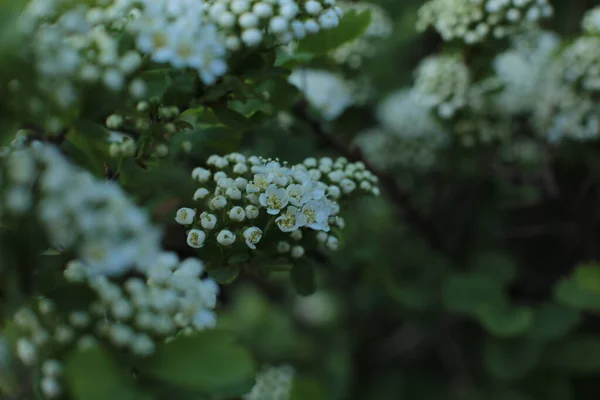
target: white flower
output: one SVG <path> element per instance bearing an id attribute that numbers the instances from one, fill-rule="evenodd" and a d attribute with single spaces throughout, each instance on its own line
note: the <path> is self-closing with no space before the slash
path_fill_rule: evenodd
<path id="1" fill-rule="evenodd" d="M 214 214 L 210 214 L 205 212 L 203 212 L 200 219 L 201 225 L 204 229 L 211 230 L 215 228 L 217 222 L 217 218 Z"/>
<path id="2" fill-rule="evenodd" d="M 320 111 L 324 119 L 329 120 L 333 120 L 340 116 L 344 110 L 354 103 L 353 95 L 351 90 L 349 84 L 337 75 L 327 71 L 322 70 L 304 69 L 300 69 L 293 72 L 289 78 L 289 82 L 301 90 L 306 97 L 308 102 L 316 109 Z"/>
<path id="3" fill-rule="evenodd" d="M 137 334 L 134 338 L 131 344 L 131 348 L 134 354 L 141 356 L 149 356 L 154 352 L 155 348 L 155 344 L 149 336 L 145 334 Z"/>
<path id="4" fill-rule="evenodd" d="M 37 349 L 29 340 L 24 338 L 17 339 L 16 348 L 17 355 L 22 362 L 27 366 L 32 366 L 37 360 Z"/>
<path id="5" fill-rule="evenodd" d="M 245 174 L 248 170 L 248 168 L 246 164 L 242 163 L 238 163 L 234 166 L 233 171 L 234 173 L 239 174 Z"/>
<path id="6" fill-rule="evenodd" d="M 326 247 L 330 250 L 332 250 L 334 251 L 338 249 L 339 245 L 339 241 L 336 237 L 332 236 L 328 236 L 326 243 Z"/>
<path id="7" fill-rule="evenodd" d="M 265 192 L 260 195 L 259 200 L 261 205 L 267 208 L 267 213 L 272 215 L 276 215 L 287 205 L 289 201 L 289 197 L 285 189 L 277 187 L 276 185 L 270 185 Z"/>
<path id="8" fill-rule="evenodd" d="M 191 229 L 188 233 L 187 239 L 187 243 L 190 247 L 195 248 L 202 248 L 206 239 L 206 234 L 201 230 L 195 229 Z"/>
<path id="9" fill-rule="evenodd" d="M 301 210 L 293 206 L 289 206 L 284 213 L 275 219 L 276 222 L 279 228 L 282 232 L 290 232 L 294 231 L 303 226 L 307 223 L 307 218 L 305 214 L 301 212 Z"/>
<path id="10" fill-rule="evenodd" d="M 277 243 L 276 248 L 278 253 L 286 253 L 290 251 L 291 247 L 289 243 L 284 241 L 281 241 Z"/>
<path id="11" fill-rule="evenodd" d="M 243 234 L 247 246 L 251 249 L 256 249 L 256 245 L 260 240 L 262 237 L 262 230 L 256 227 L 250 227 L 245 230 Z"/>
<path id="12" fill-rule="evenodd" d="M 300 245 L 296 245 L 291 248 L 291 257 L 294 258 L 299 258 L 303 257 L 305 253 L 305 249 L 301 246 Z"/>
<path id="13" fill-rule="evenodd" d="M 230 187 L 226 189 L 225 195 L 230 198 L 234 200 L 240 200 L 242 197 L 242 192 L 236 187 Z"/>
<path id="14" fill-rule="evenodd" d="M 218 195 L 220 196 L 215 196 L 210 202 L 211 207 L 216 210 L 220 210 L 224 208 L 227 204 L 227 199 L 223 196 Z"/>
<path id="15" fill-rule="evenodd" d="M 257 207 L 252 205 L 249 205 L 245 207 L 245 212 L 246 218 L 250 219 L 254 219 L 258 217 L 259 213 L 259 211 Z"/>
<path id="16" fill-rule="evenodd" d="M 198 200 L 206 198 L 210 193 L 206 188 L 200 188 L 195 191 L 193 198 L 194 200 Z"/>
<path id="17" fill-rule="evenodd" d="M 217 240 L 221 245 L 228 246 L 232 245 L 235 241 L 236 237 L 234 233 L 228 230 L 221 230 L 217 236 Z"/>
<path id="18" fill-rule="evenodd" d="M 62 393 L 62 389 L 56 378 L 46 376 L 41 379 L 40 384 L 40 388 L 44 396 L 51 399 L 58 397 Z"/>
<path id="19" fill-rule="evenodd" d="M 356 184 L 353 180 L 346 178 L 340 182 L 340 186 L 344 194 L 348 194 L 352 192 L 356 189 Z"/>
<path id="20" fill-rule="evenodd" d="M 293 240 L 298 241 L 302 240 L 303 236 L 302 232 L 301 230 L 297 230 L 291 232 L 290 236 Z"/>
<path id="21" fill-rule="evenodd" d="M 176 218 L 175 219 L 178 224 L 183 225 L 189 225 L 193 223 L 195 215 L 196 215 L 196 211 L 190 208 L 185 208 L 185 207 L 179 209 L 176 214 Z"/>
<path id="22" fill-rule="evenodd" d="M 271 184 L 273 180 L 273 176 L 262 174 L 255 174 L 253 180 L 254 181 L 249 182 L 246 189 L 247 193 L 256 193 L 261 192 L 267 189 Z"/>
<path id="23" fill-rule="evenodd" d="M 245 212 L 243 208 L 239 206 L 235 206 L 230 210 L 228 215 L 230 219 L 236 222 L 242 222 L 245 218 Z"/>
<path id="24" fill-rule="evenodd" d="M 196 277 L 198 277 L 203 273 L 204 269 L 204 265 L 201 261 L 196 258 L 187 258 L 178 265 L 172 276 Z"/>
<path id="25" fill-rule="evenodd" d="M 317 241 L 322 244 L 325 244 L 327 240 L 329 235 L 325 232 L 321 231 L 319 231 L 316 236 Z"/>
<path id="26" fill-rule="evenodd" d="M 318 230 L 326 232 L 330 230 L 328 222 L 329 217 L 332 213 L 331 205 L 328 201 L 322 200 L 312 200 L 303 206 L 302 212 L 306 217 L 306 226 L 307 226 L 314 230 Z"/>
<path id="27" fill-rule="evenodd" d="M 59 361 L 51 359 L 44 361 L 42 365 L 42 374 L 46 376 L 53 377 L 59 377 L 62 373 L 63 369 L 62 365 Z"/>
<path id="28" fill-rule="evenodd" d="M 310 183 L 308 182 L 303 185 L 297 184 L 293 184 L 289 185 L 286 189 L 289 199 L 290 203 L 295 206 L 300 207 L 311 199 L 311 193 L 306 189 L 310 187 Z"/>
<path id="29" fill-rule="evenodd" d="M 202 183 L 205 182 L 209 181 L 211 177 L 211 171 L 200 167 L 198 167 L 193 169 L 192 174 L 192 178 Z"/>

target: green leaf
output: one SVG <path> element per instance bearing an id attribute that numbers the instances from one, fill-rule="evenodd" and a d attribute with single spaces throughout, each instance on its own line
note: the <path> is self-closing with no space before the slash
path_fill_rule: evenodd
<path id="1" fill-rule="evenodd" d="M 222 267 L 209 271 L 208 274 L 211 278 L 215 279 L 219 284 L 227 285 L 232 283 L 238 276 L 240 271 L 239 267 L 235 266 L 228 266 L 226 267 Z"/>
<path id="2" fill-rule="evenodd" d="M 577 282 L 579 286 L 589 291 L 600 295 L 600 266 L 593 264 L 589 264 L 587 265 L 581 265 L 577 267 L 574 276 L 575 281 Z"/>
<path id="3" fill-rule="evenodd" d="M 311 35 L 300 41 L 296 51 L 299 53 L 315 53 L 322 54 L 333 50 L 344 44 L 360 37 L 370 25 L 371 21 L 371 15 L 370 11 L 364 11 L 359 13 L 354 10 L 350 10 L 345 13 L 338 26 L 332 29 L 324 29 L 314 35 Z"/>
<path id="4" fill-rule="evenodd" d="M 242 114 L 234 110 L 222 105 L 212 105 L 211 108 L 213 109 L 214 113 L 217 118 L 223 125 L 239 130 L 244 131 L 248 129 L 252 124 L 252 122 Z"/>
<path id="5" fill-rule="evenodd" d="M 554 295 L 558 303 L 580 310 L 593 311 L 600 311 L 600 294 L 592 291 L 585 287 L 582 287 L 575 279 L 563 279 L 554 287 Z"/>
<path id="6" fill-rule="evenodd" d="M 554 348 L 550 359 L 550 363 L 557 368 L 574 372 L 583 373 L 596 373 L 600 372 L 600 338 L 596 336 L 579 336 L 570 339 Z"/>
<path id="7" fill-rule="evenodd" d="M 532 328 L 528 334 L 529 337 L 541 340 L 554 340 L 559 339 L 565 336 L 580 322 L 581 318 L 580 313 L 576 310 L 559 304 L 547 303 L 538 308 L 534 311 Z"/>
<path id="8" fill-rule="evenodd" d="M 302 259 L 295 263 L 291 271 L 291 275 L 292 281 L 296 290 L 298 294 L 305 296 L 309 295 L 315 292 L 316 288 L 316 282 L 315 269 L 313 264 L 305 259 Z"/>
<path id="9" fill-rule="evenodd" d="M 235 338 L 231 333 L 220 330 L 209 330 L 190 336 L 177 338 L 171 342 L 161 345 L 154 356 L 145 366 L 146 373 L 166 383 L 200 391 L 208 394 L 234 396 L 243 394 L 249 391 L 253 385 L 255 373 L 255 366 L 250 354 L 247 350 L 235 342 Z"/>
<path id="10" fill-rule="evenodd" d="M 140 77 L 145 81 L 146 85 L 146 96 L 149 98 L 156 97 L 161 98 L 165 93 L 169 87 L 171 82 L 168 75 L 169 69 L 156 69 L 142 73 Z"/>
<path id="11" fill-rule="evenodd" d="M 483 354 L 485 366 L 489 373 L 498 379 L 503 380 L 511 380 L 518 379 L 524 376 L 537 365 L 541 354 L 542 346 L 539 342 L 523 339 L 502 340 L 489 338 L 485 343 Z"/>
<path id="12" fill-rule="evenodd" d="M 98 347 L 82 351 L 78 351 L 69 355 L 66 360 L 65 373 L 66 379 L 69 384 L 69 388 L 74 398 L 80 400 L 147 400 L 153 398 L 136 389 L 128 378 L 124 371 L 120 370 L 114 360 L 110 358 L 108 354 Z"/>
<path id="13" fill-rule="evenodd" d="M 301 377 L 294 378 L 292 389 L 290 395 L 290 400 L 325 400 L 328 398 L 325 391 L 323 387 L 318 380 L 311 378 Z"/>
<path id="14" fill-rule="evenodd" d="M 473 263 L 473 271 L 479 274 L 489 276 L 499 280 L 503 283 L 509 283 L 514 278 L 516 271 L 516 266 L 513 260 L 508 257 L 504 254 L 491 251 L 487 251 L 478 254 Z"/>
<path id="15" fill-rule="evenodd" d="M 482 275 L 471 274 L 467 275 L 456 275 L 449 278 L 444 284 L 442 295 L 442 299 L 445 306 L 450 310 L 470 314 L 477 315 L 479 309 L 483 306 L 495 306 L 499 307 L 505 304 L 505 297 L 502 288 L 502 283 L 492 277 Z"/>
<path id="16" fill-rule="evenodd" d="M 506 337 L 510 337 L 522 334 L 527 331 L 532 327 L 533 317 L 533 313 L 531 309 L 527 307 L 516 307 L 504 306 L 499 307 L 485 304 L 478 311 L 479 320 L 486 329 L 495 336 Z"/>

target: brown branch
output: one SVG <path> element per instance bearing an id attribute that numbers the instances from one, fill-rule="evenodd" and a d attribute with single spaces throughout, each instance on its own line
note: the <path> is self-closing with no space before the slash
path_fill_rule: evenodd
<path id="1" fill-rule="evenodd" d="M 446 246 L 431 221 L 413 206 L 410 194 L 398 186 L 394 177 L 375 168 L 363 155 L 358 148 L 352 149 L 346 144 L 328 132 L 321 123 L 309 115 L 307 103 L 303 101 L 295 105 L 293 109 L 296 116 L 310 125 L 313 132 L 324 142 L 349 160 L 355 162 L 359 161 L 363 162 L 368 169 L 378 177 L 380 186 L 387 195 L 402 213 L 410 225 L 418 232 L 425 237 L 431 246 L 438 250 L 444 251 Z"/>

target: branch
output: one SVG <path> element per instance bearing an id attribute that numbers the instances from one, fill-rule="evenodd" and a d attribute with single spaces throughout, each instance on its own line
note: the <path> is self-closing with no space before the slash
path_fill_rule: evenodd
<path id="1" fill-rule="evenodd" d="M 339 153 L 348 159 L 355 162 L 359 161 L 363 162 L 368 169 L 378 177 L 380 186 L 395 205 L 404 215 L 409 224 L 426 239 L 432 247 L 438 250 L 445 251 L 444 241 L 440 237 L 431 221 L 412 205 L 410 194 L 399 187 L 392 176 L 377 169 L 362 154 L 359 149 L 351 149 L 343 142 L 336 137 L 327 132 L 320 122 L 310 116 L 308 110 L 308 105 L 304 100 L 294 106 L 293 110 L 296 116 L 305 121 L 309 124 L 312 130 L 320 139 Z"/>

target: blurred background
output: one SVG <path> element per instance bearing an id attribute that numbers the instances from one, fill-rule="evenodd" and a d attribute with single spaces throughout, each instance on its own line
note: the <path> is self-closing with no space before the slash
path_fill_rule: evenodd
<path id="1" fill-rule="evenodd" d="M 388 400 L 395 399 L 586 400 L 600 397 L 600 272 L 598 268 L 600 201 L 600 153 L 596 142 L 566 145 L 550 164 L 508 162 L 501 170 L 491 167 L 490 155 L 476 148 L 447 154 L 436 168 L 423 171 L 395 170 L 392 179 L 401 188 L 390 196 L 383 187 L 383 197 L 356 202 L 348 214 L 340 251 L 327 256 L 316 255 L 318 278 L 315 293 L 306 297 L 295 294 L 286 272 L 268 279 L 257 277 L 239 280 L 224 289 L 221 325 L 234 329 L 266 365 L 294 364 L 297 378 L 295 398 Z M 421 59 L 442 49 L 442 42 L 435 32 L 417 33 L 414 26 L 421 1 L 375 0 L 393 20 L 393 33 L 378 45 L 376 55 L 364 62 L 360 73 L 371 78 L 375 99 L 412 83 L 413 70 Z M 336 147 L 310 132 L 312 127 L 297 121 L 282 128 L 275 125 L 256 132 L 245 143 L 250 152 L 297 162 L 314 155 L 342 156 Z M 579 34 L 582 14 L 597 1 L 553 1 L 556 13 L 544 27 L 568 36 Z M 351 143 L 355 134 L 374 125 L 373 107 L 353 106 L 328 128 L 344 143 Z M 317 67 L 328 67 L 327 61 L 316 62 Z"/>

